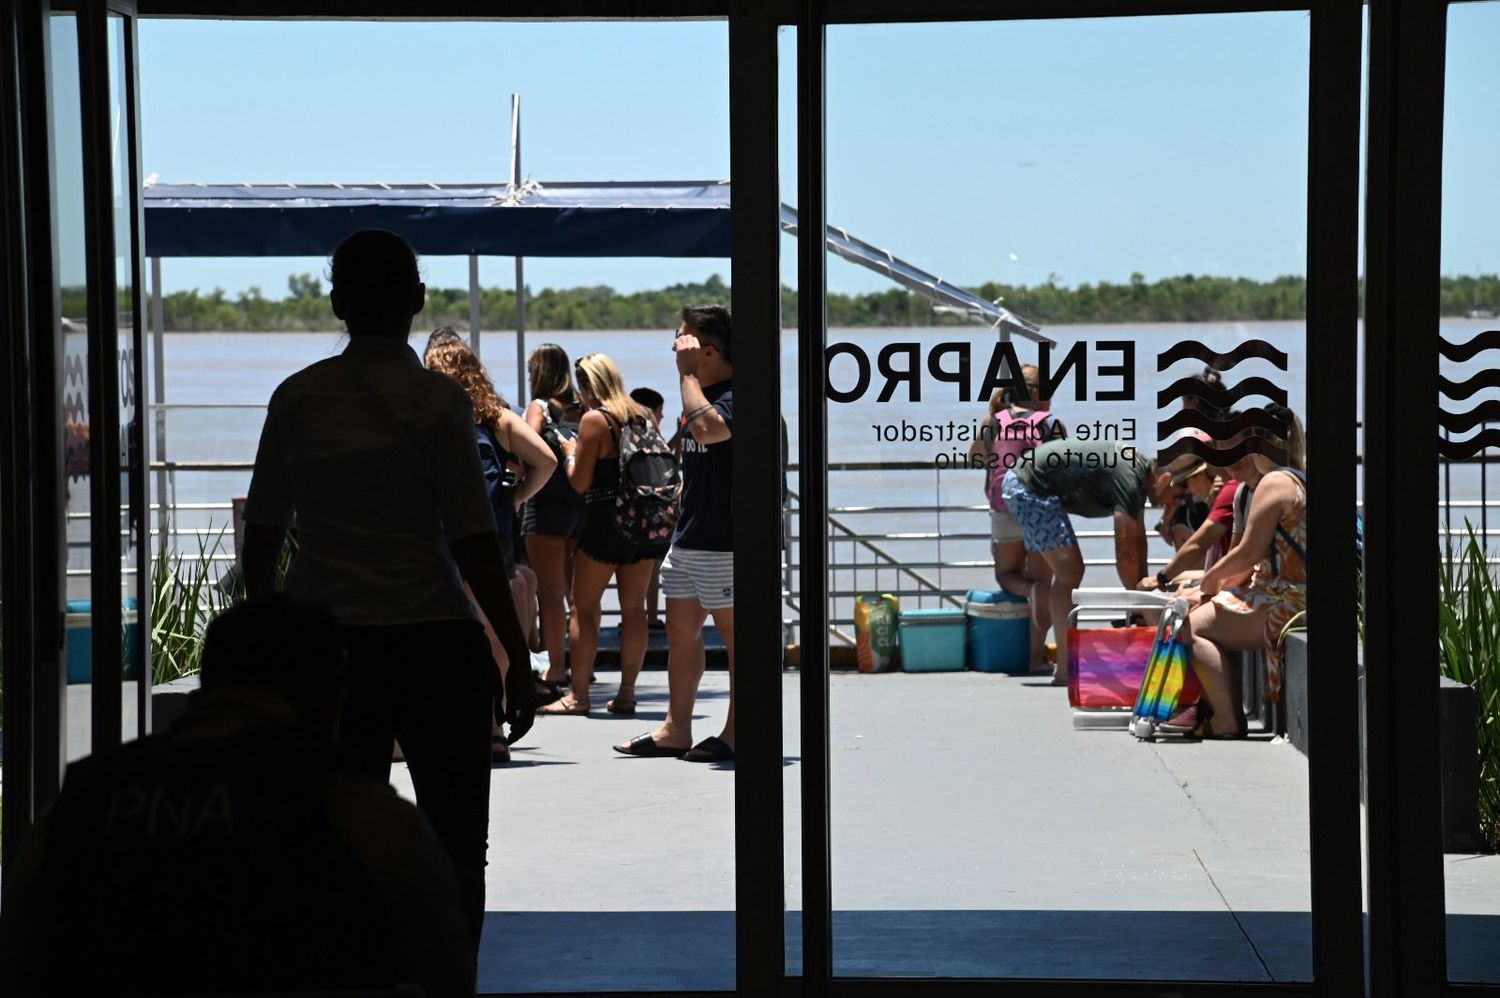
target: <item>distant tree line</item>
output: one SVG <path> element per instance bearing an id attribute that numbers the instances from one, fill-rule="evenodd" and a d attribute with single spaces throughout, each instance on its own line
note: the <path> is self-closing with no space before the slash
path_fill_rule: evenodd
<path id="1" fill-rule="evenodd" d="M 1039 285 L 1017 286 L 989 282 L 969 290 L 1042 324 L 1264 320 L 1299 320 L 1306 316 L 1306 283 L 1303 277 L 1286 276 L 1263 282 L 1240 278 L 1182 275 L 1149 282 L 1138 272 L 1122 285 L 1105 282 L 1068 287 L 1051 278 Z M 715 274 L 704 281 L 622 295 L 605 285 L 528 292 L 525 323 L 532 330 L 676 329 L 682 304 L 731 301 L 731 288 Z M 287 297 L 272 300 L 255 286 L 231 299 L 221 288 L 205 294 L 196 289 L 166 294 L 163 301 L 165 328 L 170 331 L 312 331 L 337 329 L 321 279 L 303 274 L 290 277 Z M 934 310 L 930 301 L 899 288 L 859 295 L 829 294 L 827 303 L 828 323 L 836 327 L 913 327 L 966 325 L 966 318 Z M 1441 278 L 1442 315 L 1459 317 L 1479 308 L 1500 309 L 1500 275 Z M 428 287 L 427 306 L 418 323 L 423 327 L 448 325 L 466 329 L 469 322 L 468 289 Z M 480 291 L 479 310 L 482 328 L 494 330 L 514 327 L 517 298 L 512 290 L 487 288 Z M 781 293 L 783 324 L 796 325 L 797 291 L 784 286 Z M 63 301 L 77 303 L 81 318 L 82 294 L 66 288 Z"/>

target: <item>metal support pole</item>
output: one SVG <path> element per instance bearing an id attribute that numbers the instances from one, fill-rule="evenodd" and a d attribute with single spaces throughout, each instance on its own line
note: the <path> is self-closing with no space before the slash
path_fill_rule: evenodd
<path id="1" fill-rule="evenodd" d="M 1365 473 L 1366 477 L 1365 658 L 1368 801 L 1369 994 L 1376 998 L 1442 993 L 1447 975 L 1439 768 L 1437 486 L 1439 364 L 1438 341 L 1446 4 L 1407 0 L 1370 5 L 1366 245 Z"/>
<path id="2" fill-rule="evenodd" d="M 757 721 L 737 728 L 735 795 L 736 990 L 741 995 L 775 996 L 785 973 L 785 893 L 782 668 L 780 565 L 781 451 L 779 433 L 781 357 L 779 349 L 755 349 L 753 343 L 780 328 L 777 54 L 777 26 L 760 4 L 729 7 L 730 169 L 734 179 L 731 275 L 734 288 L 734 323 L 747 347 L 735 352 L 735 415 L 740 426 L 764 427 L 769 431 L 736 437 L 733 447 L 735 626 L 732 651 L 740 664 L 733 692 L 742 714 Z M 827 812 L 804 798 L 804 836 L 818 835 L 806 822 Z M 806 645 L 826 644 L 826 631 L 803 628 Z M 802 537 L 804 591 L 807 587 L 808 537 Z M 827 595 L 821 577 L 813 588 L 819 600 Z M 811 768 L 804 739 L 804 769 Z M 827 918 L 809 906 L 809 916 Z M 804 671 L 803 686 L 815 682 Z M 803 461 L 802 485 L 809 476 Z"/>
<path id="3" fill-rule="evenodd" d="M 832 978 L 832 931 L 830 785 L 829 597 L 828 454 L 826 374 L 827 328 L 827 254 L 825 147 L 825 98 L 826 34 L 820 0 L 803 0 L 799 5 L 796 41 L 797 76 L 798 278 L 799 451 L 801 495 L 800 514 L 803 636 L 800 685 L 802 765 L 803 973 L 812 994 L 823 993 Z"/>
<path id="4" fill-rule="evenodd" d="M 77 17 L 83 152 L 83 190 L 87 295 L 87 391 L 89 442 L 90 559 L 91 641 L 91 747 L 97 753 L 122 742 L 123 654 L 121 499 L 121 390 L 116 255 L 120 240 L 114 226 L 113 199 L 111 109 L 108 45 L 110 27 L 108 13 L 102 6 L 81 8 Z"/>
<path id="5" fill-rule="evenodd" d="M 526 375 L 525 318 L 525 301 L 526 295 L 523 258 L 518 255 L 515 259 L 516 332 L 517 403 L 524 406 L 529 398 Z M 512 97 L 510 176 L 509 185 L 512 191 L 521 184 L 520 95 L 513 92 Z"/>
<path id="6" fill-rule="evenodd" d="M 164 462 L 167 457 L 166 437 L 167 417 L 165 390 L 164 329 L 164 312 L 162 288 L 161 257 L 153 257 L 150 261 L 152 356 L 154 443 L 153 462 Z M 159 534 L 158 551 L 164 554 L 169 550 L 171 519 L 169 511 L 167 473 L 163 468 L 156 471 L 155 495 L 158 507 L 157 518 Z"/>
<path id="7" fill-rule="evenodd" d="M 515 264 L 516 308 L 516 342 L 517 394 L 518 404 L 524 406 L 529 400 L 527 383 L 525 334 L 526 326 L 525 306 L 526 292 L 524 278 L 523 258 L 517 256 Z"/>
<path id="8" fill-rule="evenodd" d="M 0 340 L 0 377 L 7 389 L 0 401 L 0 575 L 0 631 L 4 637 L 4 726 L 0 736 L 7 762 L 5 767 L 4 834 L 0 865 L 7 879 L 33 822 L 33 703 L 35 674 L 28 664 L 34 661 L 38 630 L 33 612 L 38 596 L 31 567 L 38 558 L 55 561 L 55 552 L 37 549 L 32 528 L 36 507 L 33 424 L 30 415 L 35 389 L 31 368 L 31 346 L 27 333 L 35 313 L 46 314 L 49 299 L 38 301 L 28 286 L 28 234 L 41 228 L 50 241 L 49 219 L 30 216 L 24 180 L 24 120 L 45 119 L 45 94 L 22 94 L 24 37 L 20 13 L 9 7 L 0 17 L 0 64 L 22 70 L 0 72 L 0 209 L 8 219 L 0 234 L 0 313 L 10 333 Z M 51 270 L 38 261 L 49 280 Z"/>
<path id="9" fill-rule="evenodd" d="M 479 277 L 479 259 L 477 254 L 469 254 L 469 307 L 470 347 L 478 358 L 480 355 L 480 300 Z"/>
<path id="10" fill-rule="evenodd" d="M 1308 771 L 1311 868 L 1310 890 L 1314 980 L 1329 994 L 1362 994 L 1364 968 L 1361 905 L 1361 856 L 1348 845 L 1360 837 L 1358 719 L 1351 707 L 1359 699 L 1356 616 L 1358 567 L 1354 542 L 1358 446 L 1356 385 L 1351 378 L 1310 377 L 1306 381 L 1308 424 L 1317 427 L 1311 457 L 1313 501 L 1307 512 L 1311 559 L 1318 566 L 1308 592 L 1316 622 L 1307 632 L 1311 659 L 1319 664 L 1307 677 L 1311 717 Z M 1359 0 L 1317 0 L 1311 11 L 1306 346 L 1309 372 L 1337 370 L 1342 358 L 1356 355 L 1358 340 L 1360 67 L 1362 51 L 1362 10 Z"/>

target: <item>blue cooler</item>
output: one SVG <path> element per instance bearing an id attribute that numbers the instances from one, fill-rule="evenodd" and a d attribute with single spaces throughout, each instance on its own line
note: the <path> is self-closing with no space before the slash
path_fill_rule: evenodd
<path id="1" fill-rule="evenodd" d="M 66 637 L 65 648 L 68 684 L 83 684 L 92 682 L 92 606 L 90 600 L 69 600 L 66 605 Z M 123 675 L 125 679 L 137 679 L 134 650 L 139 630 L 136 598 L 126 598 L 121 602 L 125 628 L 124 668 Z"/>
<path id="2" fill-rule="evenodd" d="M 1030 606 L 1027 600 L 1001 590 L 973 590 L 967 594 L 965 608 L 967 622 L 969 666 L 977 671 L 993 673 L 1024 674 L 1028 672 L 1030 653 Z"/>
<path id="3" fill-rule="evenodd" d="M 902 670 L 908 672 L 962 671 L 965 664 L 965 615 L 962 610 L 945 608 L 902 611 L 899 618 L 900 660 Z"/>

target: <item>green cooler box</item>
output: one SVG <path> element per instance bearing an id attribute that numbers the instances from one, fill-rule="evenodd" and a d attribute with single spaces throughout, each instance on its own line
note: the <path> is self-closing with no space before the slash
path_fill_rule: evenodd
<path id="1" fill-rule="evenodd" d="M 966 619 L 964 610 L 949 608 L 902 611 L 899 620 L 901 667 L 906 672 L 962 671 L 965 667 Z"/>

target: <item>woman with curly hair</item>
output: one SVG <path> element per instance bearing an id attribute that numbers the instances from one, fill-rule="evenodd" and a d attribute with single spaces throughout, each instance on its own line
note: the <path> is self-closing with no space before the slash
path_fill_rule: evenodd
<path id="1" fill-rule="evenodd" d="M 477 356 L 452 327 L 442 327 L 431 333 L 424 355 L 424 365 L 430 370 L 446 375 L 463 387 L 473 403 L 476 440 L 517 611 L 529 639 L 536 617 L 535 601 L 536 579 L 530 569 L 516 564 L 513 547 L 513 523 L 518 508 L 546 484 L 558 464 L 550 448 L 501 397 Z M 503 677 L 509 668 L 508 658 L 486 620 L 492 650 Z M 497 754 L 506 747 L 502 738 L 495 742 Z M 541 697 L 556 694 L 546 688 L 537 690 Z"/>

